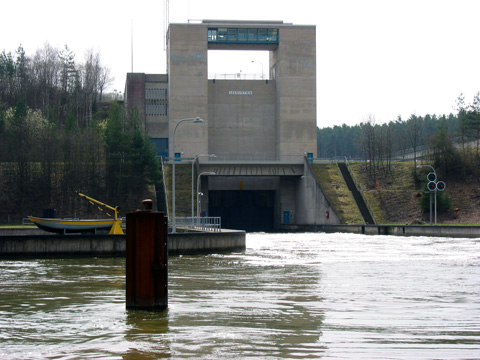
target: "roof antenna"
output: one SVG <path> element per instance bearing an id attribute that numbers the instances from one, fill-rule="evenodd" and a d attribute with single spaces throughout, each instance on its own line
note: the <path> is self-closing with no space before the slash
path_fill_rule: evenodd
<path id="1" fill-rule="evenodd" d="M 165 9 L 164 14 L 164 49 L 166 52 L 167 46 L 167 38 L 169 23 L 169 0 L 164 0 Z"/>

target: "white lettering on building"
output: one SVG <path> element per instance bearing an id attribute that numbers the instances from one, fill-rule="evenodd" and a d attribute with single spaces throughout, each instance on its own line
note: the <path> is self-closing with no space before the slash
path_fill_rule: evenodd
<path id="1" fill-rule="evenodd" d="M 229 93 L 229 95 L 253 95 L 253 91 L 242 91 L 234 90 L 230 90 Z"/>

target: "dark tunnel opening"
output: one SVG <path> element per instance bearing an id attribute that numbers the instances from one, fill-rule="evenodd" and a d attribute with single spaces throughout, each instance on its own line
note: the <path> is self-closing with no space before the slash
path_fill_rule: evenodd
<path id="1" fill-rule="evenodd" d="M 259 190 L 211 190 L 209 193 L 209 216 L 217 217 L 221 217 L 222 228 L 230 229 L 243 230 L 247 232 L 274 232 L 274 207 L 275 191 Z"/>

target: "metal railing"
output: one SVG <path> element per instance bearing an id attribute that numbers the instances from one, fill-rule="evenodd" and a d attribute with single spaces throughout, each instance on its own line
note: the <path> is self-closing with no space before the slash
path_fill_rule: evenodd
<path id="1" fill-rule="evenodd" d="M 279 162 L 296 163 L 303 163 L 304 155 L 283 155 L 276 159 L 274 155 L 262 154 L 248 154 L 226 153 L 216 153 L 214 158 L 210 158 L 207 160 L 201 160 L 200 163 L 202 164 L 207 163 L 230 162 L 261 162 L 270 164 L 270 163 L 274 164 Z M 180 164 L 186 162 L 190 163 L 195 159 L 192 157 L 184 157 L 180 158 L 175 158 L 175 164 Z M 163 163 L 172 163 L 174 159 L 170 158 L 162 159 Z"/>
<path id="2" fill-rule="evenodd" d="M 204 231 L 221 232 L 221 217 L 176 217 L 176 224 L 177 228 L 182 228 L 192 230 L 200 231 Z"/>
<path id="3" fill-rule="evenodd" d="M 264 75 L 256 73 L 246 73 L 240 72 L 238 73 L 212 73 L 208 74 L 208 80 L 269 80 L 267 74 Z"/>

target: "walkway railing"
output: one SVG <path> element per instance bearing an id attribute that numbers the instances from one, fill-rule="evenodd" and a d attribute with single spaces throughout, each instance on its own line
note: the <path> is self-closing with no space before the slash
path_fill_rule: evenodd
<path id="1" fill-rule="evenodd" d="M 176 227 L 181 228 L 195 230 L 200 231 L 204 231 L 221 232 L 221 217 L 176 217 Z"/>

